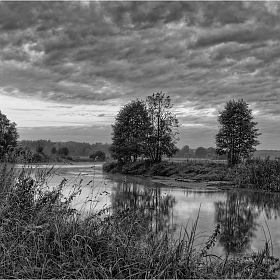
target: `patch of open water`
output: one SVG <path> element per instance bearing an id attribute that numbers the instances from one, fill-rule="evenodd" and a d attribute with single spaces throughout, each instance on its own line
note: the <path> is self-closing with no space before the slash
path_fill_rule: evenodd
<path id="1" fill-rule="evenodd" d="M 241 240 L 244 250 L 252 250 L 256 252 L 264 248 L 266 239 L 273 247 L 274 256 L 280 258 L 280 194 L 268 194 L 253 192 L 212 192 L 204 192 L 179 188 L 171 188 L 151 182 L 149 179 L 130 176 L 107 174 L 102 172 L 102 163 L 75 163 L 71 165 L 54 165 L 53 174 L 47 183 L 51 187 L 59 185 L 63 178 L 68 179 L 64 193 L 66 195 L 71 192 L 73 184 L 82 185 L 81 192 L 74 202 L 75 207 L 84 211 L 98 211 L 107 207 L 118 209 L 141 207 L 147 209 L 142 213 L 147 216 L 147 220 L 157 232 L 167 229 L 175 238 L 179 238 L 183 225 L 189 232 L 199 214 L 198 224 L 196 232 L 197 236 L 195 243 L 198 248 L 211 235 L 217 224 L 221 224 L 221 233 L 216 244 L 210 253 L 221 256 L 227 253 L 234 253 L 241 244 L 237 240 Z M 46 170 L 52 166 L 38 165 L 38 168 Z M 92 198 L 90 203 L 84 203 L 88 198 Z"/>

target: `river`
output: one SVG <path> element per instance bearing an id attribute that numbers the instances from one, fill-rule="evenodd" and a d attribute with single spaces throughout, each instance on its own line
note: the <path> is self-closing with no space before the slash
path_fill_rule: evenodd
<path id="1" fill-rule="evenodd" d="M 240 245 L 241 240 L 243 249 L 256 252 L 264 248 L 266 239 L 273 248 L 273 255 L 280 258 L 280 194 L 266 194 L 255 192 L 235 192 L 231 191 L 207 192 L 185 190 L 181 188 L 172 188 L 154 183 L 147 179 L 137 177 L 102 173 L 102 163 L 75 163 L 71 165 L 55 165 L 52 172 L 47 181 L 50 188 L 58 186 L 65 177 L 64 195 L 73 192 L 73 184 L 75 190 L 80 192 L 73 202 L 73 206 L 84 213 L 91 211 L 98 211 L 110 207 L 114 209 L 141 208 L 146 210 L 142 214 L 147 216 L 147 226 L 151 226 L 158 232 L 167 229 L 174 238 L 179 238 L 185 227 L 189 233 L 199 214 L 195 243 L 197 248 L 210 237 L 217 224 L 221 224 L 221 232 L 216 245 L 210 252 L 214 255 L 223 256 L 227 253 L 234 253 Z M 47 170 L 52 166 L 38 165 L 37 168 Z"/>

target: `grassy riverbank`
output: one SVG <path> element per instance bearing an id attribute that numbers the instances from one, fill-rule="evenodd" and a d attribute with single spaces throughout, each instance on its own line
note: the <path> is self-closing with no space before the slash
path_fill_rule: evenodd
<path id="1" fill-rule="evenodd" d="M 235 185 L 239 187 L 248 188 L 259 189 L 267 191 L 275 191 L 280 192 L 280 160 L 270 160 L 269 158 L 261 159 L 257 158 L 257 159 L 252 160 L 238 166 L 232 170 L 231 169 L 230 176 L 234 181 Z"/>
<path id="2" fill-rule="evenodd" d="M 131 175 L 138 175 L 151 177 L 156 176 L 162 176 L 183 181 L 201 182 L 226 181 L 232 181 L 234 186 L 240 188 L 248 188 L 269 191 L 280 191 L 280 161 L 267 159 L 255 159 L 239 165 L 233 168 L 228 168 L 226 163 L 213 161 L 197 161 L 189 160 L 182 162 L 175 162 L 163 161 L 160 163 L 152 164 L 148 161 L 140 161 L 121 165 L 116 162 L 108 162 L 103 165 L 103 169 L 105 172 L 126 174 Z"/>
<path id="3" fill-rule="evenodd" d="M 183 177 L 187 179 L 202 180 L 214 180 L 218 181 L 223 180 L 228 180 L 228 170 L 226 164 L 220 162 L 208 161 L 198 161 L 189 160 L 182 162 L 175 162 L 163 161 L 160 163 L 152 164 L 148 161 L 140 161 L 121 165 L 116 162 L 108 162 L 103 165 L 103 170 L 107 172 L 116 173 L 121 173 L 131 175 L 156 176 L 177 177 Z"/>
<path id="4" fill-rule="evenodd" d="M 45 187 L 51 175 L 51 170 L 35 170 L 30 167 L 25 167 L 17 172 L 13 165 L 3 162 L 0 166 L 0 267 L 0 278 L 28 278 L 32 279 L 53 278 L 108 278 L 221 278 L 278 278 L 279 263 L 271 254 L 269 242 L 265 242 L 263 251 L 254 254 L 231 257 L 226 255 L 224 260 L 210 254 L 211 249 L 220 233 L 219 225 L 213 230 L 213 234 L 199 247 L 194 246 L 194 241 L 197 236 L 196 225 L 199 218 L 194 217 L 194 223 L 192 227 L 182 230 L 181 240 L 173 241 L 166 232 L 156 233 L 151 227 L 147 227 L 147 222 L 144 214 L 146 210 L 141 208 L 112 210 L 110 216 L 105 209 L 97 213 L 92 213 L 82 217 L 71 205 L 73 198 L 78 195 L 81 187 L 80 183 L 73 185 L 72 192 L 67 198 L 62 199 L 62 190 L 68 182 L 64 180 L 55 189 L 49 190 Z"/>

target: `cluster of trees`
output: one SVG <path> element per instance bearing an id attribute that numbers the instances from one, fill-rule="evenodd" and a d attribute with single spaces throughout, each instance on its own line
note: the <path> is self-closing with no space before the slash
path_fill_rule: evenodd
<path id="1" fill-rule="evenodd" d="M 7 151 L 11 148 L 15 147 L 17 144 L 17 140 L 19 136 L 16 128 L 16 124 L 8 119 L 6 115 L 2 114 L 0 110 L 0 159 L 2 158 Z"/>
<path id="2" fill-rule="evenodd" d="M 113 142 L 110 150 L 113 158 L 122 163 L 136 161 L 138 157 L 144 157 L 148 158 L 153 162 L 161 162 L 163 154 L 170 157 L 179 150 L 176 146 L 179 123 L 175 115 L 172 114 L 170 110 L 172 106 L 170 97 L 161 92 L 160 92 L 147 97 L 145 101 L 135 100 L 128 103 L 121 109 L 116 117 L 115 124 L 111 126 L 113 129 L 112 138 Z"/>
<path id="3" fill-rule="evenodd" d="M 174 157 L 183 158 L 206 158 L 213 159 L 217 158 L 216 149 L 212 147 L 207 148 L 201 147 L 196 148 L 198 149 L 190 149 L 188 145 L 185 145 L 184 147 L 177 152 L 174 156 Z"/>
<path id="4" fill-rule="evenodd" d="M 76 142 L 72 141 L 62 142 L 55 142 L 48 140 L 23 140 L 18 142 L 23 146 L 28 147 L 32 152 L 36 152 L 39 146 L 45 154 L 50 155 L 62 155 L 69 156 L 67 155 L 76 156 L 89 157 L 98 151 L 102 151 L 108 157 L 110 153 L 109 150 L 110 144 L 103 144 L 98 142 L 91 144 L 83 142 Z M 66 148 L 69 150 L 67 154 Z"/>
<path id="5" fill-rule="evenodd" d="M 69 149 L 66 147 L 62 147 L 57 150 L 55 146 L 51 149 L 51 153 L 53 154 L 57 154 L 61 156 L 68 156 L 69 154 Z"/>
<path id="6" fill-rule="evenodd" d="M 169 111 L 172 107 L 169 96 L 165 97 L 164 93 L 160 92 L 146 98 L 146 102 L 137 100 L 126 104 L 118 113 L 113 129 L 112 137 L 113 143 L 111 149 L 113 158 L 123 163 L 134 161 L 140 156 L 149 158 L 153 162 L 161 162 L 163 154 L 169 157 L 174 155 L 178 157 L 215 157 L 215 155 L 227 158 L 229 168 L 241 162 L 242 160 L 250 158 L 256 150 L 256 146 L 260 143 L 257 138 L 260 134 L 256 128 L 257 122 L 253 121 L 252 111 L 243 99 L 237 101 L 233 100 L 227 102 L 224 110 L 218 115 L 219 131 L 215 137 L 216 143 L 216 149 L 211 147 L 207 149 L 203 147 L 199 147 L 193 152 L 186 144 L 180 151 L 175 145 L 178 140 L 175 136 L 178 132 L 178 119 Z"/>
<path id="7" fill-rule="evenodd" d="M 22 153 L 29 153 L 34 149 L 38 155 L 45 155 L 48 147 L 49 154 L 57 154 L 63 156 L 73 155 L 77 154 L 90 156 L 92 158 L 101 160 L 106 158 L 109 153 L 109 147 L 113 158 L 117 159 L 119 162 L 124 163 L 137 160 L 138 157 L 144 157 L 148 158 L 153 162 L 160 162 L 165 154 L 168 158 L 177 153 L 177 156 L 188 157 L 193 153 L 187 145 L 180 150 L 176 147 L 179 123 L 176 117 L 171 111 L 172 106 L 170 97 L 160 92 L 147 97 L 145 101 L 136 100 L 128 103 L 119 111 L 114 125 L 112 125 L 113 130 L 112 137 L 113 142 L 112 145 L 98 143 L 90 145 L 89 143 L 79 143 L 70 141 L 65 143 L 42 140 L 36 141 L 22 141 L 17 145 L 18 133 L 17 134 L 16 124 L 12 122 L 0 111 L 0 160 L 11 149 L 15 147 Z M 233 100 L 228 101 L 223 111 L 219 112 L 218 120 L 219 124 L 219 131 L 215 137 L 216 143 L 216 149 L 211 147 L 207 149 L 202 147 L 197 148 L 194 153 L 195 157 L 203 157 L 215 154 L 227 157 L 228 165 L 231 167 L 251 157 L 256 150 L 256 146 L 260 143 L 257 138 L 260 134 L 256 128 L 257 122 L 253 121 L 252 111 L 244 100 L 242 99 L 237 101 Z"/>

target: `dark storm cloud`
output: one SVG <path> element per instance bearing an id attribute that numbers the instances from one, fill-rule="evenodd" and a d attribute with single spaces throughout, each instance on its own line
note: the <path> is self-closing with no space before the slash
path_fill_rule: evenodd
<path id="1" fill-rule="evenodd" d="M 34 96 L 41 99 L 46 100 L 69 103 L 78 102 L 85 103 L 89 101 L 103 101 L 109 99 L 113 99 L 121 96 L 122 92 L 117 87 L 112 89 L 108 87 L 106 83 L 100 79 L 93 80 L 91 83 L 75 83 L 70 80 L 65 80 L 63 76 L 57 73 L 44 69 L 37 69 L 27 66 L 20 67 L 19 65 L 10 65 L 3 63 L 0 72 L 0 83 L 2 88 L 2 92 L 11 95 L 19 97 L 23 95 L 30 98 Z"/>
<path id="2" fill-rule="evenodd" d="M 260 26 L 255 24 L 251 24 L 243 26 L 235 25 L 237 26 L 225 27 L 221 28 L 206 33 L 198 37 L 198 38 L 194 43 L 190 45 L 193 48 L 201 47 L 205 47 L 229 42 L 246 43 L 261 42 L 269 40 L 279 40 L 280 36 L 279 34 L 280 28 L 273 28 L 260 25 Z"/>
<path id="3" fill-rule="evenodd" d="M 213 127 L 216 116 L 228 100 L 244 98 L 258 112 L 257 116 L 278 116 L 280 88 L 280 22 L 278 2 L 220 2 L 180 2 L 136 1 L 88 2 L 0 2 L 0 89 L 2 94 L 13 95 L 18 97 L 35 98 L 48 101 L 77 104 L 104 103 L 114 99 L 118 105 L 135 98 L 144 98 L 154 92 L 162 90 L 171 96 L 182 122 L 193 124 L 197 123 L 204 127 Z M 195 111 L 191 119 L 189 114 L 190 108 Z M 269 119 L 262 118 L 260 122 L 268 123 Z M 208 109 L 213 109 L 210 114 Z"/>

